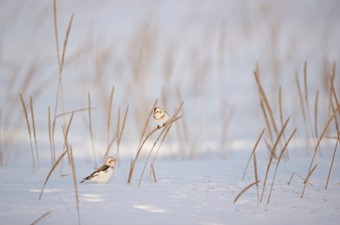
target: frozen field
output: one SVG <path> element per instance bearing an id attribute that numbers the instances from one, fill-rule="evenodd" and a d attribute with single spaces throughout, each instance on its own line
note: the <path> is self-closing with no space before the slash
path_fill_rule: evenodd
<path id="1" fill-rule="evenodd" d="M 311 179 L 312 186 L 308 186 L 305 197 L 301 200 L 302 182 L 299 178 L 295 177 L 290 185 L 287 184 L 293 171 L 303 173 L 305 162 L 297 159 L 292 162 L 283 163 L 278 174 L 269 206 L 264 202 L 258 205 L 256 198 L 256 187 L 243 194 L 235 205 L 233 202 L 236 196 L 251 180 L 250 175 L 242 182 L 242 176 L 245 165 L 244 160 L 235 160 L 220 160 L 168 161 L 160 160 L 156 165 L 158 183 L 149 182 L 146 177 L 139 189 L 135 181 L 130 185 L 126 183 L 127 173 L 126 160 L 116 171 L 114 178 L 107 184 L 95 184 L 85 183 L 78 186 L 80 201 L 80 210 L 81 224 L 198 224 L 207 225 L 230 224 L 292 224 L 325 224 L 333 225 L 338 224 L 340 217 L 340 176 L 334 176 L 327 190 L 324 189 L 325 179 L 324 169 L 328 170 L 328 164 L 323 161 L 319 162 L 320 173 Z M 2 224 L 29 224 L 45 213 L 50 212 L 46 217 L 41 219 L 38 224 L 77 224 L 77 217 L 72 179 L 70 176 L 62 177 L 54 174 L 47 186 L 41 200 L 37 200 L 47 171 L 35 174 L 22 165 L 14 168 L 1 168 L 1 175 L 0 190 L 1 194 L 0 213 Z M 89 165 L 80 162 L 76 163 L 78 180 L 90 172 Z M 335 170 L 340 170 L 338 165 Z"/>

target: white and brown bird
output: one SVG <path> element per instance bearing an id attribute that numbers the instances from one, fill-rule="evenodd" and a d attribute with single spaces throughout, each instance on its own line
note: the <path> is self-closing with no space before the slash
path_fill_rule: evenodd
<path id="1" fill-rule="evenodd" d="M 90 181 L 102 183 L 107 183 L 112 176 L 113 176 L 114 168 L 116 160 L 114 157 L 108 157 L 105 162 L 106 163 L 97 169 L 90 175 L 84 178 L 83 179 L 80 183 L 82 183 L 86 181 Z"/>
<path id="2" fill-rule="evenodd" d="M 163 127 L 168 121 L 169 120 L 169 116 L 166 111 L 159 107 L 155 107 L 153 111 L 153 118 L 158 127 L 159 128 Z"/>

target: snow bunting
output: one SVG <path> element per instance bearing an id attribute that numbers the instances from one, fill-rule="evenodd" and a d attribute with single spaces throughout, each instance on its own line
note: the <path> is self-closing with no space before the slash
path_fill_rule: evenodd
<path id="1" fill-rule="evenodd" d="M 155 107 L 153 111 L 153 117 L 155 122 L 158 126 L 158 128 L 163 127 L 169 119 L 169 117 L 166 111 L 165 111 L 159 107 Z"/>
<path id="2" fill-rule="evenodd" d="M 109 179 L 113 176 L 114 168 L 116 160 L 114 157 L 108 157 L 105 162 L 106 163 L 97 169 L 90 175 L 84 178 L 83 179 L 80 183 L 82 183 L 86 181 L 92 181 L 102 183 L 107 183 Z"/>

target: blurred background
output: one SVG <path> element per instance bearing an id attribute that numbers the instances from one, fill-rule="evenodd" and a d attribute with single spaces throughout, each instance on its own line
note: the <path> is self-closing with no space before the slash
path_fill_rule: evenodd
<path id="1" fill-rule="evenodd" d="M 112 111 L 112 137 L 115 133 L 116 123 L 119 107 L 122 114 L 129 104 L 129 111 L 121 144 L 120 156 L 131 157 L 135 154 L 143 127 L 155 100 L 172 116 L 180 102 L 185 101 L 181 114 L 183 118 L 176 123 L 160 152 L 164 156 L 184 159 L 214 155 L 231 158 L 235 151 L 244 151 L 249 154 L 255 141 L 265 125 L 259 104 L 257 86 L 252 72 L 258 67 L 260 78 L 278 122 L 278 94 L 281 86 L 283 115 L 291 118 L 290 128 L 298 127 L 297 139 L 313 135 L 303 118 L 298 93 L 296 78 L 303 84 L 304 65 L 307 61 L 308 94 L 311 106 L 318 97 L 318 122 L 320 130 L 327 120 L 329 113 L 329 76 L 336 67 L 334 84 L 339 88 L 340 82 L 338 74 L 340 51 L 340 2 L 336 0 L 323 1 L 313 0 L 294 1 L 290 0 L 271 1 L 267 0 L 216 1 L 190 0 L 183 1 L 165 0 L 129 0 L 125 1 L 107 0 L 58 0 L 57 5 L 57 22 L 60 47 L 61 51 L 72 12 L 74 17 L 66 49 L 64 70 L 62 76 L 65 112 L 88 107 L 88 94 L 91 94 L 93 137 L 95 150 L 99 156 L 104 154 L 107 142 L 107 118 L 111 88 L 115 87 Z M 53 1 L 34 0 L 20 1 L 0 1 L 0 165 L 11 165 L 30 156 L 30 143 L 24 115 L 19 96 L 21 94 L 27 103 L 32 95 L 40 158 L 50 158 L 48 128 L 48 107 L 54 112 L 58 83 L 58 67 L 53 12 Z M 83 157 L 90 160 L 92 156 L 91 140 L 88 125 L 88 112 L 76 113 L 69 135 L 76 157 Z M 57 124 L 56 147 L 58 154 L 62 151 L 63 139 L 60 124 Z"/>

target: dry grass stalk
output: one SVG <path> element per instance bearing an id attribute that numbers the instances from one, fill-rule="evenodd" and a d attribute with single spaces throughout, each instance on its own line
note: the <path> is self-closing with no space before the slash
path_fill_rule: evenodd
<path id="1" fill-rule="evenodd" d="M 58 164 L 61 162 L 66 153 L 68 153 L 68 149 L 67 148 L 68 142 L 67 138 L 71 123 L 72 123 L 72 121 L 74 113 L 72 113 L 67 127 L 64 131 L 64 141 L 65 141 L 64 145 L 65 149 L 63 153 L 60 156 L 52 167 L 47 176 L 44 183 L 40 194 L 39 199 L 41 199 L 43 192 L 48 180 Z"/>
<path id="2" fill-rule="evenodd" d="M 56 161 L 53 165 L 46 178 L 45 179 L 41 192 L 39 196 L 39 199 L 41 199 L 44 189 L 50 177 L 57 166 L 61 161 L 64 156 L 65 156 L 67 152 L 66 148 Z"/>
<path id="3" fill-rule="evenodd" d="M 283 114 L 282 97 L 282 89 L 280 85 L 279 90 L 279 110 L 280 118 L 281 128 L 284 125 Z M 285 158 L 286 160 L 289 159 L 288 151 L 285 151 Z M 286 142 L 286 138 L 284 133 L 283 136 L 283 141 Z"/>
<path id="4" fill-rule="evenodd" d="M 94 161 L 94 168 L 97 168 L 97 162 L 95 150 L 93 137 L 92 122 L 91 104 L 91 96 L 89 91 L 88 93 L 88 109 L 89 125 L 89 129 L 91 141 L 93 157 Z"/>
<path id="5" fill-rule="evenodd" d="M 145 139 L 144 136 L 146 132 L 150 119 L 152 116 L 153 110 L 156 105 L 157 105 L 158 101 L 159 100 L 156 100 L 150 112 L 147 120 L 146 121 L 141 137 L 140 141 L 138 145 L 138 147 L 134 160 L 133 159 L 130 165 L 130 169 L 129 172 L 128 181 L 126 182 L 131 183 L 135 166 L 143 146 L 146 141 L 152 134 L 158 130 L 158 128 L 157 127 L 152 130 L 146 137 Z"/>
<path id="6" fill-rule="evenodd" d="M 308 89 L 307 72 L 307 62 L 305 62 L 304 67 L 304 95 L 306 108 L 308 121 L 311 132 L 311 133 L 313 136 L 317 136 L 314 132 L 312 122 L 310 110 L 310 106 L 308 97 L 309 95 Z"/>
<path id="7" fill-rule="evenodd" d="M 329 182 L 335 158 L 337 149 L 339 144 L 340 138 L 340 131 L 338 122 L 336 117 L 335 108 L 332 102 L 331 103 L 332 109 L 335 114 L 334 122 L 337 133 L 336 143 L 333 152 L 333 154 L 329 170 L 325 187 L 326 190 L 328 187 Z M 332 95 L 337 106 L 338 105 L 339 107 L 339 102 L 337 96 L 334 86 L 334 79 L 330 79 Z M 333 76 L 335 76 L 335 64 L 333 67 Z M 339 111 L 340 113 L 340 110 Z"/>
<path id="8" fill-rule="evenodd" d="M 301 87 L 298 76 L 297 72 L 295 75 L 297 88 L 300 101 L 301 108 L 304 121 L 305 121 L 305 125 L 306 125 L 306 121 L 307 121 L 305 109 L 304 104 L 304 99 L 302 94 Z M 306 129 L 307 131 L 307 126 Z"/>
<path id="9" fill-rule="evenodd" d="M 305 188 L 307 184 L 308 182 L 309 184 L 309 180 L 312 175 L 317 167 L 319 165 L 318 164 L 314 165 L 314 166 L 307 175 L 306 179 L 304 181 L 304 188 L 301 195 L 301 198 L 303 198 L 305 192 Z"/>
<path id="10" fill-rule="evenodd" d="M 256 150 L 259 143 L 262 138 L 263 135 L 265 131 L 265 127 L 261 132 L 254 146 L 251 154 L 249 158 L 243 174 L 242 179 L 243 180 L 244 180 L 246 172 L 252 157 L 254 156 Z"/>
<path id="11" fill-rule="evenodd" d="M 276 124 L 273 114 L 272 110 L 267 97 L 262 86 L 257 73 L 255 69 L 254 71 L 254 74 L 255 78 L 258 88 L 259 93 L 261 97 L 263 100 L 265 107 L 268 112 L 270 120 L 276 135 L 278 134 L 278 130 Z"/>
<path id="12" fill-rule="evenodd" d="M 247 186 L 238 194 L 234 200 L 234 203 L 238 202 L 237 201 L 242 195 L 244 193 L 253 186 L 255 185 L 259 185 L 257 184 L 261 181 L 256 181 L 252 183 Z"/>
<path id="13" fill-rule="evenodd" d="M 336 111 L 335 109 L 333 113 L 331 116 L 328 120 L 324 127 L 322 132 L 319 138 L 318 139 L 314 152 L 310 165 L 309 169 L 307 174 L 308 174 L 304 183 L 304 187 L 302 193 L 301 198 L 303 198 L 307 183 L 308 180 L 311 174 L 313 165 L 314 163 L 315 157 L 319 149 L 321 142 L 324 137 L 329 126 L 340 110 L 340 105 L 338 105 Z"/>
<path id="14" fill-rule="evenodd" d="M 182 117 L 177 115 L 180 111 L 183 105 L 183 103 L 182 101 L 180 105 L 178 108 L 175 113 L 171 118 L 164 126 L 161 132 L 155 141 L 149 153 L 143 168 L 142 173 L 139 180 L 138 187 L 140 186 L 145 170 L 150 157 L 156 145 L 160 139 L 162 137 L 163 137 L 158 149 L 155 156 L 154 160 L 152 164 L 154 164 L 154 162 L 156 159 L 157 154 L 159 149 L 167 135 L 173 123 L 177 121 L 177 120 L 181 118 Z"/>
<path id="15" fill-rule="evenodd" d="M 107 147 L 104 157 L 104 161 L 108 156 L 109 150 L 110 150 L 109 146 L 110 140 L 110 136 L 111 120 L 111 116 L 113 101 L 115 89 L 114 85 L 113 87 L 112 85 L 111 92 L 108 105 L 107 124 Z"/>
<path id="16" fill-rule="evenodd" d="M 290 185 L 294 176 L 296 175 L 297 176 L 303 180 L 305 180 L 305 178 L 298 174 L 299 173 L 293 172 L 287 184 Z"/>
<path id="17" fill-rule="evenodd" d="M 63 50 L 62 55 L 60 55 L 59 43 L 59 39 L 57 23 L 57 7 L 56 0 L 54 0 L 54 11 L 53 9 L 54 15 L 54 24 L 55 36 L 56 44 L 57 56 L 59 71 L 58 82 L 56 96 L 55 106 L 54 113 L 54 117 L 52 126 L 52 130 L 51 134 L 52 138 L 52 148 L 54 153 L 55 151 L 55 143 L 54 138 L 55 134 L 56 120 L 58 108 L 59 96 L 60 94 L 61 100 L 62 113 L 64 113 L 65 112 L 64 107 L 64 97 L 62 83 L 62 73 L 64 65 L 65 57 L 67 46 L 68 41 L 74 16 L 74 12 L 72 15 L 69 22 L 67 31 L 65 36 Z M 66 124 L 66 120 L 65 116 L 63 116 L 64 124 Z"/>
<path id="18" fill-rule="evenodd" d="M 53 151 L 52 142 L 52 137 L 51 122 L 51 116 L 50 105 L 48 108 L 48 132 L 49 140 L 50 148 L 51 160 L 52 166 L 55 162 L 55 157 L 56 159 L 55 152 Z"/>
<path id="19" fill-rule="evenodd" d="M 36 224 L 45 217 L 51 213 L 51 211 L 48 211 L 42 215 L 33 222 L 29 225 L 35 225 Z"/>
<path id="20" fill-rule="evenodd" d="M 58 29 L 57 22 L 57 7 L 56 0 L 54 0 L 54 4 L 53 6 L 54 12 L 53 10 L 54 14 L 54 28 L 55 34 L 56 46 L 57 56 L 59 72 L 60 74 L 61 63 L 60 58 L 59 41 Z"/>
<path id="21" fill-rule="evenodd" d="M 264 116 L 265 122 L 269 136 L 270 142 L 273 143 L 273 137 L 271 129 L 270 122 L 269 122 L 267 114 L 265 108 L 264 104 L 262 99 L 260 97 L 260 104 L 263 116 Z M 271 148 L 269 144 L 269 152 Z"/>
<path id="22" fill-rule="evenodd" d="M 156 106 L 158 103 L 158 99 L 156 99 L 153 105 L 152 109 L 149 113 L 148 118 L 145 124 L 144 128 L 142 132 L 140 141 L 138 145 L 138 149 L 142 143 L 142 141 L 146 132 L 150 119 L 152 118 L 153 110 Z"/>
<path id="23" fill-rule="evenodd" d="M 64 65 L 65 59 L 65 55 L 67 47 L 67 45 L 71 29 L 73 21 L 74 16 L 74 12 L 71 17 L 69 22 L 67 31 L 65 36 L 63 48 L 61 59 L 60 70 L 60 74 L 62 74 L 62 72 Z"/>
<path id="24" fill-rule="evenodd" d="M 161 146 L 166 138 L 168 133 L 171 128 L 173 123 L 182 118 L 182 116 L 178 116 L 179 112 L 181 112 L 184 102 L 182 101 L 180 105 L 177 109 L 172 117 L 167 123 L 165 127 L 167 127 L 167 128 L 163 130 L 166 130 L 160 143 L 157 150 L 153 160 L 152 163 L 153 165 L 156 159 Z M 161 135 L 160 136 L 161 138 Z"/>
<path id="25" fill-rule="evenodd" d="M 154 182 L 156 183 L 157 181 L 157 179 L 155 171 L 153 164 L 151 164 L 150 169 L 150 180 L 152 176 Z"/>
<path id="26" fill-rule="evenodd" d="M 257 203 L 259 204 L 260 199 L 259 194 L 259 181 L 260 183 L 258 176 L 257 161 L 256 156 L 256 152 L 254 152 L 253 161 L 254 171 L 254 175 L 256 184 L 257 194 Z"/>
<path id="27" fill-rule="evenodd" d="M 277 147 L 283 134 L 286 127 L 289 121 L 289 117 L 284 124 L 284 125 L 281 130 L 278 136 L 277 137 L 276 141 L 273 147 L 272 148 L 271 152 L 267 166 L 266 173 L 263 186 L 260 202 L 262 202 L 265 190 L 266 184 L 268 177 L 269 172 L 276 150 Z"/>
<path id="28" fill-rule="evenodd" d="M 117 144 L 116 157 L 118 160 L 119 163 L 119 155 L 120 145 L 122 137 L 126 123 L 127 117 L 129 110 L 129 105 L 128 105 L 125 111 L 123 120 L 121 128 L 119 125 L 120 125 L 120 109 L 118 114 L 117 129 Z"/>
<path id="29" fill-rule="evenodd" d="M 34 114 L 33 105 L 33 100 L 31 95 L 30 97 L 30 109 L 31 113 L 32 127 L 34 140 L 35 144 L 35 148 L 37 163 L 37 168 L 39 171 L 39 163 L 40 165 L 39 158 L 38 149 L 37 140 L 35 124 Z"/>
<path id="30" fill-rule="evenodd" d="M 326 189 L 328 188 L 328 184 L 329 184 L 330 177 L 332 170 L 336 154 L 337 149 L 339 144 L 340 138 L 340 134 L 338 131 L 338 139 L 337 137 L 336 143 L 334 147 L 332 158 L 328 174 L 326 183 L 325 188 Z"/>
<path id="31" fill-rule="evenodd" d="M 68 150 L 70 153 L 70 157 L 72 173 L 73 182 L 75 195 L 76 203 L 77 212 L 78 224 L 80 225 L 80 218 L 79 201 L 79 197 L 77 185 L 77 180 L 75 167 L 75 163 L 74 163 L 72 147 L 70 146 L 68 147 L 66 146 Z M 66 136 L 65 138 L 67 138 Z"/>
<path id="32" fill-rule="evenodd" d="M 297 128 L 296 128 L 289 137 L 287 141 L 286 141 L 284 146 L 278 158 L 278 161 L 277 161 L 275 170 L 272 181 L 270 190 L 269 195 L 267 202 L 267 204 L 269 204 L 271 196 L 271 195 L 273 188 L 277 172 L 279 164 L 282 158 L 282 157 L 287 149 L 288 145 L 290 142 L 292 138 L 295 134 L 297 130 Z"/>
<path id="33" fill-rule="evenodd" d="M 33 148 L 32 137 L 30 122 L 29 121 L 27 109 L 23 98 L 22 95 L 23 94 L 20 94 L 20 98 L 21 102 L 24 112 L 26 122 L 29 136 L 31 149 L 32 157 L 33 166 L 34 170 L 37 170 L 36 161 Z"/>
<path id="34" fill-rule="evenodd" d="M 319 92 L 318 90 L 315 97 L 314 110 L 314 131 L 317 138 L 319 136 L 318 131 L 318 104 L 319 96 Z"/>
<path id="35" fill-rule="evenodd" d="M 308 88 L 307 75 L 307 62 L 305 62 L 304 65 L 304 73 L 303 71 L 304 77 L 304 93 L 305 101 L 307 109 L 308 114 L 309 112 L 309 107 L 310 109 L 309 105 L 308 94 L 309 96 L 308 92 Z"/>

